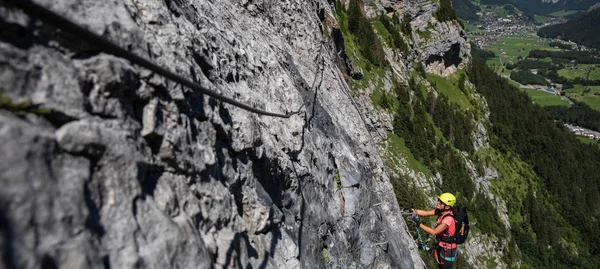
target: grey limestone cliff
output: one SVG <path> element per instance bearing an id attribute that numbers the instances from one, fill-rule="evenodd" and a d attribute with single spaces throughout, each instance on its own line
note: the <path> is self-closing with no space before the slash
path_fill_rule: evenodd
<path id="1" fill-rule="evenodd" d="M 42 5 L 141 56 L 211 89 L 263 110 L 279 113 L 300 112 L 286 119 L 256 115 L 180 85 L 128 61 L 102 52 L 102 48 L 28 15 L 6 1 L 0 2 L 0 85 L 3 101 L 23 109 L 0 109 L 0 238 L 4 268 L 424 268 L 403 220 L 372 134 L 355 106 L 342 73 L 335 64 L 337 53 L 334 42 L 322 39 L 320 14 L 332 4 L 322 0 L 145 1 L 35 0 Z"/>
<path id="2" fill-rule="evenodd" d="M 435 18 L 434 13 L 439 9 L 439 1 L 424 0 L 408 1 L 386 0 L 367 0 L 370 4 L 367 6 L 368 14 L 375 16 L 382 13 L 389 14 L 395 12 L 401 16 L 405 15 L 411 19 L 410 23 L 412 30 L 408 40 L 410 44 L 410 54 L 408 55 L 409 63 L 413 61 L 417 61 L 423 64 L 428 72 L 444 76 L 450 75 L 467 63 L 471 48 L 465 30 L 459 25 L 457 21 L 450 21 L 440 22 Z"/>

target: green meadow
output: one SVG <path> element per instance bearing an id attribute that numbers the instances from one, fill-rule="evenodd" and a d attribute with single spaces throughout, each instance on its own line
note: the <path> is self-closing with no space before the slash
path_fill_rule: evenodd
<path id="1" fill-rule="evenodd" d="M 552 17 L 565 17 L 573 14 L 577 12 L 578 11 L 572 10 L 566 11 L 564 10 L 560 10 L 562 11 L 557 11 L 553 13 L 549 14 Z"/>
<path id="2" fill-rule="evenodd" d="M 506 36 L 502 36 L 494 43 L 482 48 L 492 51 L 498 57 L 487 60 L 487 64 L 495 69 L 499 74 L 510 75 L 511 71 L 504 68 L 507 63 L 515 63 L 522 59 L 527 57 L 530 51 L 534 49 L 555 50 L 559 49 L 549 47 L 547 41 L 538 40 L 538 37 Z M 572 99 L 588 104 L 593 109 L 600 111 L 600 86 L 590 86 L 588 91 L 584 91 L 584 87 L 576 84 L 574 89 L 565 90 L 567 96 Z M 586 64 L 581 64 L 573 66 L 568 66 L 567 68 L 559 70 L 558 74 L 568 79 L 581 78 L 593 80 L 600 80 L 600 67 L 596 65 Z M 541 106 L 556 105 L 562 105 L 566 106 L 569 104 L 558 96 L 546 92 L 528 89 L 524 89 L 531 97 L 535 103 Z M 551 59 L 541 59 L 544 61 L 551 61 Z"/>
<path id="3" fill-rule="evenodd" d="M 539 40 L 536 36 L 501 36 L 496 42 L 482 48 L 493 52 L 496 56 L 496 58 L 490 59 L 486 63 L 493 68 L 499 73 L 509 75 L 510 71 L 503 68 L 507 63 L 515 63 L 522 59 L 526 58 L 531 50 L 536 49 L 556 50 L 548 46 L 548 42 Z"/>
<path id="4" fill-rule="evenodd" d="M 507 79 L 510 84 L 518 88 L 520 88 L 521 85 L 517 82 L 511 79 Z"/>
<path id="5" fill-rule="evenodd" d="M 458 73 L 446 78 L 431 74 L 427 74 L 427 80 L 441 93 L 446 95 L 450 101 L 458 105 L 461 109 L 468 110 L 472 110 L 473 106 L 470 101 L 468 96 L 458 88 L 458 78 L 459 74 Z"/>
<path id="6" fill-rule="evenodd" d="M 548 22 L 548 18 L 544 16 L 541 16 L 536 14 L 535 16 L 534 14 L 534 21 L 538 23 L 544 23 Z"/>
<path id="7" fill-rule="evenodd" d="M 573 79 L 578 77 L 591 80 L 600 80 L 600 68 L 595 65 L 591 64 L 581 64 L 568 68 L 558 70 L 558 74 L 568 79 Z"/>
<path id="8" fill-rule="evenodd" d="M 465 31 L 467 31 L 468 32 L 470 36 L 474 36 L 480 33 L 484 33 L 486 31 L 480 29 L 476 26 L 468 23 L 465 23 L 464 26 Z"/>
<path id="9" fill-rule="evenodd" d="M 583 143 L 587 144 L 592 145 L 600 146 L 600 144 L 599 140 L 596 140 L 585 137 L 579 136 L 577 136 L 577 139 Z"/>
<path id="10" fill-rule="evenodd" d="M 562 100 L 559 96 L 542 91 L 531 89 L 520 89 L 523 90 L 532 98 L 533 102 L 541 106 L 569 106 L 568 102 L 564 100 Z"/>
<path id="11" fill-rule="evenodd" d="M 590 96 L 585 96 L 573 97 L 572 99 L 582 102 L 586 104 L 595 110 L 600 111 L 600 96 L 596 95 L 588 95 Z"/>
<path id="12" fill-rule="evenodd" d="M 577 84 L 573 86 L 575 88 L 565 90 L 565 95 L 570 98 L 577 101 L 582 102 L 586 104 L 595 110 L 600 111 L 600 86 L 584 86 Z"/>
<path id="13" fill-rule="evenodd" d="M 589 94 L 593 95 L 597 93 L 600 94 L 600 86 L 584 86 L 579 84 L 575 84 L 573 88 L 564 90 L 569 96 L 573 95 L 586 96 L 584 95 Z M 586 88 L 587 90 L 589 87 L 589 91 L 585 92 Z"/>

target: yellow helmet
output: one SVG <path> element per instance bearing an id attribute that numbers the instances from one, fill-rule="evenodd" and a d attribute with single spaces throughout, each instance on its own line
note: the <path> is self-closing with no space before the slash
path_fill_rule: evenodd
<path id="1" fill-rule="evenodd" d="M 456 198 L 453 194 L 449 193 L 444 193 L 439 196 L 438 195 L 438 199 L 444 203 L 446 205 L 452 207 L 454 206 L 456 202 Z"/>

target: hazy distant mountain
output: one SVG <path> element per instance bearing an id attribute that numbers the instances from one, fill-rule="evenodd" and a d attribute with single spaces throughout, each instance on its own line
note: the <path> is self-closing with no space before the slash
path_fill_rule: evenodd
<path id="1" fill-rule="evenodd" d="M 537 14 L 543 15 L 547 15 L 551 13 L 563 10 L 568 11 L 579 11 L 584 12 L 588 11 L 590 7 L 600 2 L 600 0 L 482 0 L 479 2 L 483 5 L 497 5 L 512 4 L 524 11 L 528 11 Z"/>
<path id="2" fill-rule="evenodd" d="M 600 2 L 600 0 L 512 0 L 517 7 L 526 9 L 534 13 L 538 14 L 547 15 L 554 12 L 563 10 L 570 11 L 588 11 L 590 7 Z"/>
<path id="3" fill-rule="evenodd" d="M 600 7 L 587 13 L 577 18 L 571 20 L 565 23 L 545 27 L 540 29 L 537 34 L 543 37 L 559 37 L 564 40 L 569 40 L 588 46 L 600 48 L 600 27 L 598 27 L 598 22 L 600 22 Z"/>

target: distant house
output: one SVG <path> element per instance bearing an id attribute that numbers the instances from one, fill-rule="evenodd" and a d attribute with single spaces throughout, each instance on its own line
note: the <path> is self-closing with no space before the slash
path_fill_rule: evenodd
<path id="1" fill-rule="evenodd" d="M 500 55 L 505 57 L 509 55 L 505 52 L 502 52 Z"/>
<path id="2" fill-rule="evenodd" d="M 599 140 L 600 138 L 600 132 L 592 131 L 593 130 L 588 130 L 584 128 L 577 126 L 566 124 L 564 125 L 569 129 L 576 135 L 586 137 L 590 139 Z"/>

